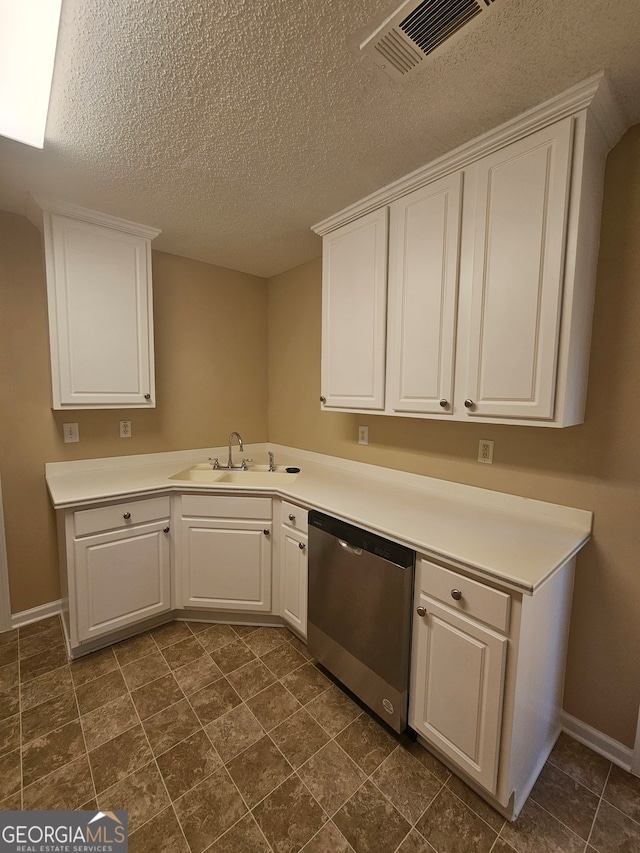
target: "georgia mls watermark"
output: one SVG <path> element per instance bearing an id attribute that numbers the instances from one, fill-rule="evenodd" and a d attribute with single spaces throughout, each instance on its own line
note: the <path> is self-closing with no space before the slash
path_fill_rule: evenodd
<path id="1" fill-rule="evenodd" d="M 0 853 L 128 853 L 128 813 L 124 811 L 0 811 Z"/>

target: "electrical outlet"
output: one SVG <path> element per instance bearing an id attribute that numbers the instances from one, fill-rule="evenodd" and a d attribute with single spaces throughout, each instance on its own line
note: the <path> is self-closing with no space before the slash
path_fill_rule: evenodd
<path id="1" fill-rule="evenodd" d="M 358 443 L 361 445 L 368 445 L 368 426 L 358 426 Z"/>
<path id="2" fill-rule="evenodd" d="M 79 429 L 77 423 L 64 423 L 63 426 L 63 438 L 65 443 L 70 443 L 79 442 Z"/>
<path id="3" fill-rule="evenodd" d="M 120 438 L 130 438 L 132 435 L 131 421 L 125 420 L 120 421 Z"/>
<path id="4" fill-rule="evenodd" d="M 478 457 L 478 461 L 483 463 L 492 464 L 493 460 L 494 441 L 481 439 L 479 442 Z"/>

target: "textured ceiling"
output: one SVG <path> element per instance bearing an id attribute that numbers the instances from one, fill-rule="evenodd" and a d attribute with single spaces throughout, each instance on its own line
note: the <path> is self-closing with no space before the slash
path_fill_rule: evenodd
<path id="1" fill-rule="evenodd" d="M 309 227 L 378 188 L 600 70 L 606 70 L 630 125 L 640 122 L 640 1 L 630 0 L 500 0 L 476 22 L 429 57 L 406 84 L 396 84 L 354 48 L 360 34 L 397 4 L 378 0 L 64 0 L 45 146 L 42 152 L 0 137 L 0 209 L 25 214 L 29 192 L 46 194 L 162 229 L 153 247 L 267 277 L 320 255 L 320 241 Z"/>

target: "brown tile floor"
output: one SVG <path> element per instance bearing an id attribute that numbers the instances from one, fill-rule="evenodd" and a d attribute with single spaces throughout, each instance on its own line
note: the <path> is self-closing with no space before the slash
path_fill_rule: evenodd
<path id="1" fill-rule="evenodd" d="M 59 619 L 55 617 L 0 636 L 0 809 L 128 809 L 131 853 L 268 853 L 394 853 L 544 853 L 548 851 L 603 853 L 640 851 L 640 781 L 562 734 L 517 822 L 508 824 L 426 751 L 404 738 L 394 738 L 314 666 L 303 645 L 287 629 L 216 626 L 175 622 L 68 664 Z"/>

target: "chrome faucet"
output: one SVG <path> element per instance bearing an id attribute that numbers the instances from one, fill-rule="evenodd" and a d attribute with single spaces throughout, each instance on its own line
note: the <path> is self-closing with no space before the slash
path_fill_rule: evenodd
<path id="1" fill-rule="evenodd" d="M 237 439 L 240 452 L 244 452 L 243 440 L 238 432 L 236 430 L 230 434 L 229 438 L 228 453 L 228 462 L 227 466 L 229 470 L 233 468 L 232 459 L 232 442 L 235 436 Z M 243 461 L 243 467 L 247 468 L 246 467 Z"/>

